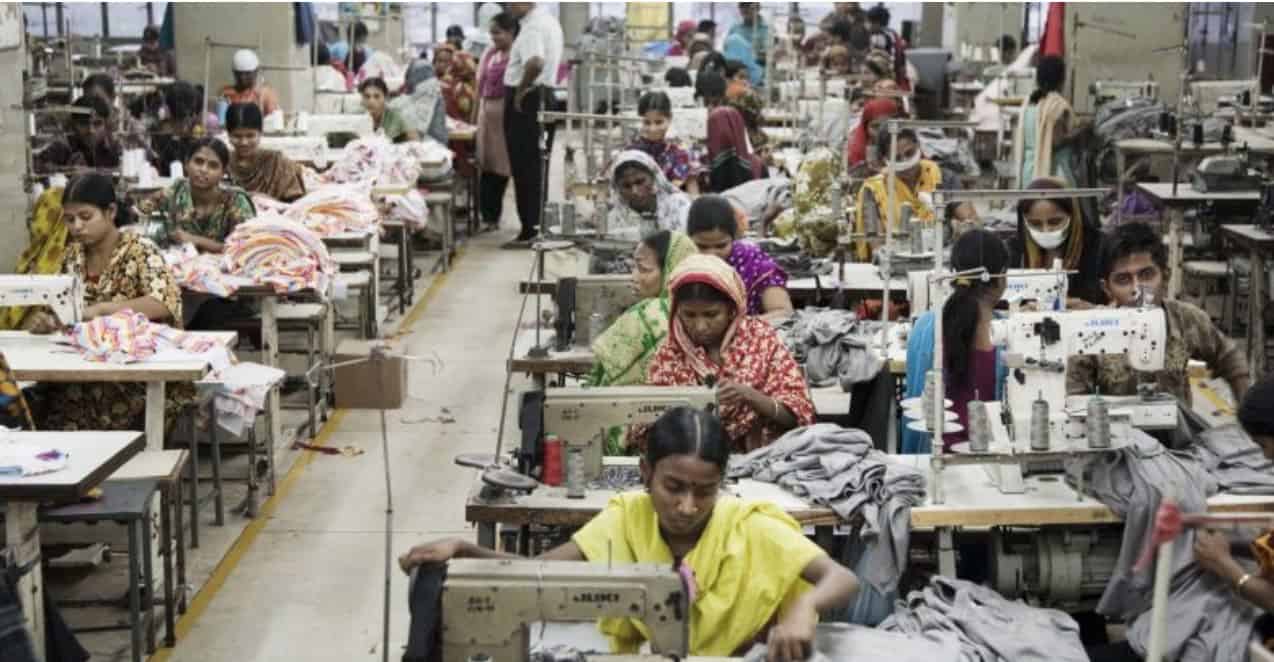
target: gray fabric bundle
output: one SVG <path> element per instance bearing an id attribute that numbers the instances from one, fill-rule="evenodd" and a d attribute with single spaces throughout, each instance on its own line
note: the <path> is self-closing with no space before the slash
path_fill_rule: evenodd
<path id="1" fill-rule="evenodd" d="M 1128 642 L 1142 656 L 1148 648 L 1154 568 L 1138 573 L 1132 568 L 1149 543 L 1161 498 L 1173 497 L 1183 513 L 1206 512 L 1208 497 L 1217 492 L 1217 484 L 1202 462 L 1189 453 L 1171 452 L 1145 433 L 1134 430 L 1131 444 L 1118 452 L 1086 464 L 1086 491 L 1124 519 L 1124 529 L 1121 552 L 1096 612 L 1129 621 Z M 1187 528 L 1174 542 L 1165 659 L 1186 662 L 1246 659 L 1245 647 L 1259 612 L 1250 603 L 1236 597 L 1226 583 L 1196 566 L 1193 553 L 1194 531 Z"/>
<path id="2" fill-rule="evenodd" d="M 848 660 L 888 660 L 892 662 L 959 662 L 955 637 L 940 633 L 932 638 L 918 638 L 872 628 L 840 623 L 821 623 L 817 626 L 813 651 L 805 662 L 842 662 Z M 755 644 L 743 658 L 745 662 L 766 662 L 768 650 L 766 644 Z"/>
<path id="3" fill-rule="evenodd" d="M 1197 436 L 1193 451 L 1206 469 L 1215 479 L 1222 490 L 1237 494 L 1274 494 L 1274 463 L 1265 458 L 1262 451 L 1238 425 L 1228 425 L 1205 431 Z"/>
<path id="4" fill-rule="evenodd" d="M 777 484 L 800 497 L 830 508 L 843 520 L 852 522 L 857 515 L 863 518 L 861 536 L 867 548 L 873 551 L 862 578 L 883 594 L 893 591 L 907 562 L 910 531 L 910 508 L 923 502 L 925 495 L 925 478 L 921 471 L 876 450 L 870 437 L 860 430 L 843 428 L 833 424 L 818 424 L 792 430 L 770 445 L 731 459 L 727 475 L 732 478 L 746 477 Z"/>
<path id="5" fill-rule="evenodd" d="M 967 581 L 934 575 L 924 589 L 911 592 L 904 601 L 899 602 L 894 613 L 880 625 L 880 629 L 943 643 L 946 649 L 958 648 L 960 662 L 1030 662 L 1034 661 L 1065 662 L 1087 662 L 1088 658 L 1080 639 L 1078 626 L 1070 616 L 1060 611 L 1036 608 L 1019 601 L 1009 601 L 994 591 Z"/>
<path id="6" fill-rule="evenodd" d="M 881 353 L 869 344 L 880 327 L 879 322 L 857 319 L 854 313 L 844 310 L 811 307 L 799 309 L 779 326 L 779 334 L 798 362 L 804 366 L 807 380 L 812 387 L 822 387 L 837 383 L 847 393 L 854 384 L 870 380 L 878 374 L 884 363 Z"/>

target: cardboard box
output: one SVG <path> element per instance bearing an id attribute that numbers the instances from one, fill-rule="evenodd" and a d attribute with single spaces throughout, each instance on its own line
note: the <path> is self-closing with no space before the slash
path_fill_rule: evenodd
<path id="1" fill-rule="evenodd" d="M 333 370 L 333 387 L 336 409 L 397 409 L 402 407 L 407 395 L 407 375 L 406 360 L 399 356 L 389 355 L 382 360 L 376 361 L 371 360 L 361 363 L 339 367 Z M 339 343 L 333 358 L 333 365 L 369 359 L 371 346 L 366 341 L 346 340 Z"/>

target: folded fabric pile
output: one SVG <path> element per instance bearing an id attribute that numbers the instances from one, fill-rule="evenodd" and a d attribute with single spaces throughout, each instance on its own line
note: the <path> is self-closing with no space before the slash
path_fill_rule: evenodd
<path id="1" fill-rule="evenodd" d="M 46 446 L 24 443 L 0 443 L 0 477 L 25 477 L 52 473 L 63 469 L 68 465 L 69 453 Z"/>
<path id="2" fill-rule="evenodd" d="M 347 232 L 371 231 L 379 224 L 379 211 L 371 200 L 369 187 L 363 184 L 327 185 L 310 191 L 306 195 L 287 206 L 283 216 L 298 222 L 322 237 Z"/>
<path id="3" fill-rule="evenodd" d="M 390 205 L 389 219 L 403 223 L 413 232 L 428 226 L 430 218 L 428 206 L 424 197 L 419 190 L 413 189 L 404 194 L 398 194 L 386 196 L 385 201 Z"/>
<path id="4" fill-rule="evenodd" d="M 1200 461 L 1189 454 L 1171 452 L 1142 431 L 1132 430 L 1131 444 L 1115 453 L 1093 460 L 1081 469 L 1085 472 L 1085 491 L 1124 520 L 1122 546 L 1112 576 L 1096 609 L 1098 613 L 1128 622 L 1127 640 L 1138 655 L 1145 656 L 1149 642 L 1151 594 L 1155 571 L 1138 572 L 1134 566 L 1150 541 L 1161 499 L 1171 495 L 1183 513 L 1206 512 L 1207 498 L 1218 490 L 1215 481 Z M 1231 587 L 1225 580 L 1207 572 L 1194 563 L 1194 530 L 1188 529 L 1175 539 L 1164 659 L 1186 662 L 1247 659 L 1246 647 L 1260 610 L 1245 600 L 1236 600 Z"/>
<path id="5" fill-rule="evenodd" d="M 954 634 L 938 633 L 932 638 L 920 638 L 846 623 L 821 623 L 816 626 L 813 653 L 805 662 L 829 662 L 847 660 L 888 660 L 892 662 L 960 662 L 957 639 Z M 763 643 L 757 643 L 743 657 L 744 662 L 766 662 L 768 658 L 768 645 Z M 944 642 L 935 644 L 935 639 Z"/>
<path id="6" fill-rule="evenodd" d="M 150 322 L 144 315 L 127 309 L 111 315 L 99 317 L 75 325 L 67 331 L 71 346 L 87 360 L 96 362 L 131 363 L 145 360 L 170 347 L 194 353 L 208 352 L 216 344 L 212 340 L 189 334 L 169 326 Z"/>
<path id="7" fill-rule="evenodd" d="M 280 201 L 262 193 L 252 193 L 250 197 L 257 214 L 272 214 L 285 215 L 290 207 L 289 203 Z M 311 187 L 310 182 L 306 180 L 304 188 L 308 191 L 318 187 Z M 307 172 L 314 172 L 307 169 Z"/>
<path id="8" fill-rule="evenodd" d="M 851 522 L 861 517 L 864 525 L 860 534 L 871 559 L 861 577 L 882 594 L 893 591 L 907 562 L 910 531 L 910 508 L 924 502 L 926 481 L 924 473 L 909 464 L 904 464 L 875 449 L 871 438 L 860 430 L 843 428 L 833 424 L 819 424 L 792 430 L 770 445 L 731 459 L 727 473 L 730 478 L 750 477 L 756 480 L 774 483 L 813 503 L 831 508 L 843 520 Z"/>
<path id="9" fill-rule="evenodd" d="M 1198 435 L 1192 450 L 1223 491 L 1238 494 L 1274 494 L 1274 463 L 1265 458 L 1260 447 L 1237 425 L 1228 425 L 1205 431 Z"/>
<path id="10" fill-rule="evenodd" d="M 878 374 L 884 364 L 883 353 L 875 346 L 881 325 L 875 320 L 861 320 L 851 311 L 813 307 L 798 310 L 778 327 L 780 335 L 798 362 L 804 367 L 807 380 L 812 387 L 822 387 L 837 383 L 847 392 L 856 384 L 870 380 Z"/>
<path id="11" fill-rule="evenodd" d="M 432 140 L 413 141 L 395 144 L 381 136 L 371 136 L 352 141 L 344 147 L 342 155 L 326 172 L 315 176 L 315 185 L 324 184 L 373 183 L 378 186 L 414 186 L 422 171 L 421 164 L 442 162 L 448 170 L 453 153 L 445 147 Z M 313 188 L 308 180 L 307 189 Z"/>
<path id="12" fill-rule="evenodd" d="M 278 293 L 292 293 L 311 288 L 321 294 L 326 293 L 337 268 L 319 236 L 299 223 L 284 217 L 272 215 L 260 215 L 253 220 L 238 225 L 226 240 L 222 267 L 224 271 L 259 285 L 271 285 Z"/>
<path id="13" fill-rule="evenodd" d="M 1019 601 L 1009 601 L 991 589 L 967 581 L 934 575 L 925 588 L 912 592 L 896 606 L 895 612 L 878 627 L 883 630 L 939 642 L 946 651 L 958 650 L 961 662 L 1087 662 L 1089 658 L 1080 640 L 1078 625 L 1070 616 L 1060 611 L 1036 608 Z"/>

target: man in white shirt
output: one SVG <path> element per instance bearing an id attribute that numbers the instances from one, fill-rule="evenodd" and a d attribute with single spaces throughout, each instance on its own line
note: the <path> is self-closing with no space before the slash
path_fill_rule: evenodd
<path id="1" fill-rule="evenodd" d="M 516 239 L 505 246 L 512 248 L 529 246 L 538 231 L 542 206 L 543 178 L 546 174 L 540 145 L 542 129 L 536 116 L 550 96 L 562 58 L 564 42 L 562 30 L 556 18 L 535 3 L 508 3 L 507 10 L 520 20 L 519 33 L 511 48 L 504 79 L 507 90 L 504 118 L 505 139 L 512 168 L 521 230 Z"/>

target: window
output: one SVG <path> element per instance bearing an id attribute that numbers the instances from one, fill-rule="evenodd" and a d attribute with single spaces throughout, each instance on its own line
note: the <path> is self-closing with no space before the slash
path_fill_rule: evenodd
<path id="1" fill-rule="evenodd" d="M 22 3 L 28 32 L 36 37 L 56 37 L 60 32 L 57 22 L 58 6 L 61 5 L 65 20 L 69 20 L 72 35 L 80 36 L 97 36 L 119 40 L 140 40 L 144 29 L 149 23 L 158 27 L 162 24 L 167 2 L 58 3 L 54 2 Z M 107 22 L 104 27 L 102 20 L 103 10 L 107 11 Z"/>
<path id="2" fill-rule="evenodd" d="M 110 38 L 140 40 L 143 31 L 147 25 L 147 3 L 127 2 L 112 2 L 105 5 L 108 12 L 108 25 Z M 155 16 L 156 25 L 162 23 L 163 15 L 162 11 Z"/>
<path id="3" fill-rule="evenodd" d="M 71 33 L 78 36 L 103 36 L 101 3 L 63 3 L 63 11 L 69 21 Z"/>

